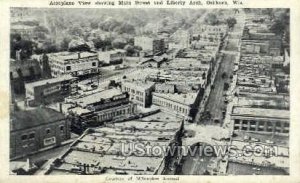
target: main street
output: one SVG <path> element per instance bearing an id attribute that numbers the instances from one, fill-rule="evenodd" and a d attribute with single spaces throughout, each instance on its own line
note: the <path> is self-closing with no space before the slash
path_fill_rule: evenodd
<path id="1" fill-rule="evenodd" d="M 207 101 L 201 102 L 199 109 L 200 113 L 197 114 L 194 124 L 186 124 L 184 129 L 195 131 L 195 136 L 191 138 L 183 139 L 183 145 L 190 146 L 196 143 L 203 142 L 209 143 L 210 145 L 222 144 L 223 141 L 218 141 L 214 140 L 215 136 L 224 137 L 230 134 L 230 130 L 222 126 L 223 120 L 223 116 L 222 112 L 226 109 L 226 105 L 224 102 L 225 97 L 224 96 L 224 83 L 231 84 L 231 77 L 234 67 L 234 63 L 235 59 L 238 59 L 239 49 L 238 51 L 239 43 L 241 38 L 245 20 L 245 15 L 243 11 L 238 15 L 232 15 L 237 19 L 237 23 L 232 31 L 229 32 L 228 39 L 225 47 L 221 51 L 224 55 L 217 66 L 215 76 L 212 81 L 213 87 L 209 86 L 208 91 L 205 93 Z M 197 157 L 187 156 L 185 161 L 183 163 L 182 174 L 191 175 L 198 175 L 205 174 L 204 171 L 213 169 L 217 170 L 218 168 L 216 158 L 215 160 L 211 159 L 209 160 L 204 157 L 198 156 Z M 205 111 L 209 111 L 211 115 L 209 119 L 201 119 L 201 117 Z"/>

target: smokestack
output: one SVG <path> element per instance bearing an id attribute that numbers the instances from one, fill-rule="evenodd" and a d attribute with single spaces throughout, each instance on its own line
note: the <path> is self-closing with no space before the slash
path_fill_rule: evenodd
<path id="1" fill-rule="evenodd" d="M 78 59 L 82 58 L 81 57 L 80 52 L 78 52 Z"/>

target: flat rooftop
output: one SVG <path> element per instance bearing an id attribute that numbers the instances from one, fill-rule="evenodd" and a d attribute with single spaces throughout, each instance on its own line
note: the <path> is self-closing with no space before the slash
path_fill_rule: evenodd
<path id="1" fill-rule="evenodd" d="M 275 108 L 281 109 L 284 108 L 288 109 L 289 107 L 289 99 L 287 98 L 274 98 L 268 97 L 270 98 L 256 97 L 239 97 L 238 100 L 238 106 L 247 106 L 251 107 L 252 106 L 264 106 L 264 108 L 270 107 Z"/>
<path id="2" fill-rule="evenodd" d="M 80 97 L 81 98 L 75 99 L 73 101 L 74 103 L 78 103 L 79 105 L 84 106 L 100 101 L 102 99 L 109 99 L 113 97 L 114 96 L 122 94 L 122 92 L 120 90 L 116 89 L 113 88 L 113 89 L 104 90 L 99 92 L 94 93 L 89 95 Z"/>
<path id="3" fill-rule="evenodd" d="M 64 75 L 56 78 L 47 79 L 34 82 L 28 83 L 25 84 L 26 87 L 29 87 L 33 88 L 39 86 L 43 86 L 43 85 L 56 83 L 69 80 L 71 80 L 77 78 L 70 75 Z"/>
<path id="4" fill-rule="evenodd" d="M 147 146 L 154 147 L 154 146 L 161 147 L 168 146 L 175 136 L 176 131 L 180 129 L 181 123 L 178 121 L 170 122 L 134 120 L 126 122 L 110 124 L 105 127 L 98 127 L 93 130 L 89 130 L 75 141 L 67 152 L 59 158 L 62 159 L 62 163 L 56 166 L 50 171 L 50 175 L 75 174 L 81 174 L 83 169 L 84 164 L 89 165 L 87 172 L 90 174 L 116 174 L 120 171 L 127 174 L 137 174 L 149 175 L 154 174 L 164 158 L 164 154 L 156 154 L 152 152 L 144 154 L 136 154 L 138 153 L 137 149 L 133 149 L 131 145 L 140 144 L 142 149 L 146 152 Z M 124 154 L 131 150 L 132 154 Z M 99 170 L 105 168 L 104 172 Z"/>
<path id="5" fill-rule="evenodd" d="M 100 52 L 97 53 L 100 55 L 112 54 L 119 53 L 126 53 L 126 51 L 122 49 L 117 49 L 113 50 Z"/>
<path id="6" fill-rule="evenodd" d="M 167 68 L 192 68 L 190 69 L 196 68 L 200 68 L 204 70 L 208 70 L 210 66 L 209 64 L 204 64 L 200 62 L 202 61 L 194 58 L 176 58 L 167 63 L 163 63 L 162 66 L 162 67 Z"/>
<path id="7" fill-rule="evenodd" d="M 146 90 L 154 86 L 155 84 L 155 83 L 150 81 L 136 80 L 127 80 L 123 82 L 122 81 L 122 85 L 132 88 L 144 90 Z"/>
<path id="8" fill-rule="evenodd" d="M 241 107 L 240 107 L 234 107 L 232 113 L 232 115 L 235 115 L 249 117 L 255 117 L 270 118 L 287 119 L 291 118 L 290 117 L 290 111 L 288 110 L 271 109 L 259 108 Z"/>
<path id="9" fill-rule="evenodd" d="M 177 93 L 173 94 L 169 93 L 165 94 L 167 93 L 153 93 L 153 96 L 155 96 L 169 100 L 180 103 L 187 105 L 195 104 L 193 103 L 195 102 L 197 95 L 197 93 L 178 94 Z"/>
<path id="10" fill-rule="evenodd" d="M 79 59 L 79 55 L 80 53 L 80 58 L 97 57 L 97 53 L 91 52 L 70 52 L 64 51 L 66 52 L 61 52 L 48 54 L 49 57 L 52 58 L 56 58 L 57 60 L 61 60 L 65 61 Z"/>

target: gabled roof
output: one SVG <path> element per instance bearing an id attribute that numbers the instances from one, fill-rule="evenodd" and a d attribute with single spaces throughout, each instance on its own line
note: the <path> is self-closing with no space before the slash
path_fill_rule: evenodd
<path id="1" fill-rule="evenodd" d="M 53 109 L 47 108 L 37 108 L 33 110 L 19 111 L 15 111 L 11 113 L 10 126 L 10 131 L 14 131 L 31 128 L 33 127 L 51 123 L 65 119 L 65 116 L 61 113 L 58 112 Z"/>

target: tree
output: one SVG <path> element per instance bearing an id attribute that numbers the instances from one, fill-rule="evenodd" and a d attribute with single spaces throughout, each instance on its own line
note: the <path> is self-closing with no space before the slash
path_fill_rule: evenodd
<path id="1" fill-rule="evenodd" d="M 60 42 L 60 46 L 61 50 L 65 51 L 69 49 L 69 44 L 71 41 L 71 39 L 67 37 L 64 37 L 61 43 Z"/>
<path id="2" fill-rule="evenodd" d="M 90 27 L 93 29 L 98 29 L 99 23 L 97 21 L 93 21 L 90 23 Z"/>
<path id="3" fill-rule="evenodd" d="M 115 39 L 112 43 L 113 48 L 122 49 L 125 47 L 126 43 L 126 41 L 122 39 Z"/>
<path id="4" fill-rule="evenodd" d="M 228 83 L 224 83 L 224 87 L 223 90 L 226 91 L 229 89 L 229 84 Z"/>
<path id="5" fill-rule="evenodd" d="M 90 51 L 90 47 L 86 44 L 80 44 L 82 45 L 73 46 L 75 47 L 70 47 L 69 50 L 70 52 L 85 51 Z"/>
<path id="6" fill-rule="evenodd" d="M 128 44 L 123 48 L 126 50 L 126 54 L 129 56 L 132 56 L 135 52 L 134 46 Z"/>
<path id="7" fill-rule="evenodd" d="M 205 71 L 202 75 L 202 79 L 205 80 L 206 79 L 206 75 Z"/>
<path id="8" fill-rule="evenodd" d="M 74 27 L 73 27 L 69 29 L 69 33 L 72 35 L 77 35 L 81 36 L 83 33 L 83 31 L 80 27 L 76 26 Z"/>
<path id="9" fill-rule="evenodd" d="M 271 31 L 276 34 L 278 35 L 282 35 L 285 33 L 283 32 L 288 32 L 289 30 L 290 20 L 290 16 L 288 11 L 284 12 L 283 12 L 278 15 L 275 20 L 273 24 L 271 25 L 270 30 Z"/>
<path id="10" fill-rule="evenodd" d="M 233 28 L 234 26 L 237 22 L 238 21 L 234 18 L 231 17 L 226 20 L 226 21 L 229 28 Z"/>
<path id="11" fill-rule="evenodd" d="M 210 25 L 217 25 L 219 22 L 219 20 L 218 20 L 216 15 L 212 13 L 209 13 L 205 18 L 205 23 L 209 24 Z"/>
<path id="12" fill-rule="evenodd" d="M 284 22 L 280 21 L 281 20 L 276 20 L 272 25 L 270 28 L 270 31 L 278 35 L 282 35 L 283 34 L 285 29 L 285 25 Z"/>

